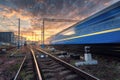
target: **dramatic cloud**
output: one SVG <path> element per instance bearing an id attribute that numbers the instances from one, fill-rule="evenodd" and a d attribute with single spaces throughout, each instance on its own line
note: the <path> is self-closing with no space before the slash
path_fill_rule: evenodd
<path id="1" fill-rule="evenodd" d="M 92 15 L 108 6 L 120 0 L 0 0 L 0 15 L 1 13 L 0 19 L 1 23 L 0 24 L 1 31 L 17 31 L 18 20 L 16 19 L 21 18 L 21 32 L 25 32 L 21 34 L 23 34 L 27 36 L 30 35 L 29 37 L 29 39 L 31 35 L 30 33 L 34 32 L 40 39 L 41 32 L 42 20 L 43 18 L 58 19 L 68 19 L 79 20 L 79 21 L 84 19 L 89 16 Z M 46 39 L 59 32 L 66 28 L 67 28 L 76 23 L 77 22 L 53 22 L 45 21 L 45 37 Z M 14 22 L 16 25 L 15 27 L 13 24 Z M 4 28 L 5 27 L 7 28 Z"/>

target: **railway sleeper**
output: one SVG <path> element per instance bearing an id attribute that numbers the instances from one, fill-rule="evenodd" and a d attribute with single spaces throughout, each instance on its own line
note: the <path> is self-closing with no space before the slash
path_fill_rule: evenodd
<path id="1" fill-rule="evenodd" d="M 63 79 L 68 80 L 78 80 L 79 79 L 78 75 L 72 74 L 70 75 L 68 75 Z"/>

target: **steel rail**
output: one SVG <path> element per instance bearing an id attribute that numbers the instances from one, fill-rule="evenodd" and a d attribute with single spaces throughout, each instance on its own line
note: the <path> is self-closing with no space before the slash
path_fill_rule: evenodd
<path id="1" fill-rule="evenodd" d="M 45 51 L 41 49 L 39 49 L 37 48 L 38 51 L 40 51 L 45 54 L 48 55 L 55 60 L 61 62 L 59 63 L 63 63 L 61 64 L 67 67 L 80 75 L 87 80 L 101 80 L 97 78 L 98 77 L 93 76 L 90 74 L 72 65 L 56 57 Z"/>
<path id="2" fill-rule="evenodd" d="M 26 59 L 26 56 L 25 56 L 21 64 L 19 69 L 18 69 L 17 73 L 14 78 L 14 80 L 17 80 L 19 74 L 21 70 Z"/>
<path id="3" fill-rule="evenodd" d="M 42 75 L 41 75 L 39 67 L 36 59 L 35 54 L 33 50 L 34 49 L 30 49 L 34 60 L 37 71 L 38 76 L 38 80 L 43 80 L 42 77 Z"/>

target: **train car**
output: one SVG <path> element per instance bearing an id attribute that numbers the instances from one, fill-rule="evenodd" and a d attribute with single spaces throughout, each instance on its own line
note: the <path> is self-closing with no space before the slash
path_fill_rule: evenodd
<path id="1" fill-rule="evenodd" d="M 56 48 L 75 51 L 81 51 L 82 53 L 83 47 L 87 45 L 91 46 L 91 51 L 94 53 L 98 53 L 102 54 L 107 53 L 107 54 L 109 53 L 113 54 L 113 51 L 115 55 L 115 53 L 119 53 L 120 54 L 120 36 L 120 1 L 117 2 L 103 10 L 87 18 L 80 22 L 79 22 L 71 27 L 64 30 L 57 34 L 51 39 L 50 44 L 56 47 Z"/>

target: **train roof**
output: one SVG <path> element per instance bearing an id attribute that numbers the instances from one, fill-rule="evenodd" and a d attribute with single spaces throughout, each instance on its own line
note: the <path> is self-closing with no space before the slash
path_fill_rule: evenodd
<path id="1" fill-rule="evenodd" d="M 81 24 L 87 21 L 100 15 L 106 12 L 119 6 L 120 6 L 120 1 L 119 1 L 115 3 L 100 11 L 88 17 L 83 20 L 78 22 L 70 27 L 67 28 L 56 34 L 55 36 L 73 27 Z"/>

